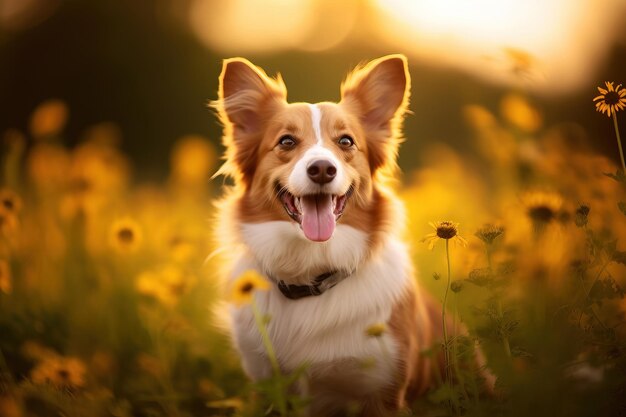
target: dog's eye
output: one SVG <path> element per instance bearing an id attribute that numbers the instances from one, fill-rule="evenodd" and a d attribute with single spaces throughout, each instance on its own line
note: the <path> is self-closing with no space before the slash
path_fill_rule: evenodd
<path id="1" fill-rule="evenodd" d="M 338 143 L 341 147 L 348 148 L 352 147 L 354 145 L 354 141 L 351 137 L 347 135 L 343 135 L 338 141 Z"/>
<path id="2" fill-rule="evenodd" d="M 283 147 L 284 148 L 291 148 L 295 146 L 296 145 L 296 141 L 292 136 L 288 135 L 283 135 L 279 140 L 279 145 Z"/>

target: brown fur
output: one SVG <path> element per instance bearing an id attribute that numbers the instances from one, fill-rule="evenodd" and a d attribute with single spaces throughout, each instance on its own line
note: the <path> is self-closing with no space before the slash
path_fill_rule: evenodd
<path id="1" fill-rule="evenodd" d="M 276 184 L 285 185 L 294 166 L 303 154 L 316 140 L 309 107 L 304 103 L 287 103 L 286 88 L 280 76 L 273 79 L 245 59 L 236 58 L 225 61 L 220 78 L 219 100 L 213 103 L 224 126 L 225 163 L 218 173 L 234 177 L 235 185 L 221 204 L 221 211 L 234 227 L 229 232 L 236 234 L 238 224 L 290 220 L 276 194 Z M 405 57 L 394 55 L 375 60 L 351 73 L 341 86 L 341 101 L 337 103 L 317 103 L 322 115 L 320 126 L 325 147 L 331 150 L 343 165 L 354 191 L 339 222 L 365 232 L 368 236 L 370 254 L 374 254 L 386 235 L 396 232 L 403 219 L 398 201 L 388 185 L 397 168 L 396 155 L 402 138 L 401 127 L 409 102 L 410 80 Z M 433 383 L 433 367 L 442 365 L 442 358 L 425 358 L 421 352 L 441 341 L 441 306 L 422 293 L 416 285 L 412 285 L 394 307 L 387 326 L 397 344 L 399 361 L 396 378 L 377 394 L 353 400 L 360 402 L 362 416 L 389 416 L 406 406 L 406 401 L 426 391 Z M 325 368 L 321 366 L 313 370 L 311 394 L 322 393 L 350 398 L 350 386 L 346 385 L 346 375 L 358 375 L 360 364 L 348 360 Z M 279 138 L 286 134 L 293 136 L 299 144 L 293 149 L 286 150 L 278 146 Z M 335 415 L 335 409 L 322 403 L 315 405 L 311 415 Z M 336 140 L 346 133 L 354 139 L 356 146 L 346 149 L 339 147 Z M 341 377 L 337 376 L 336 367 L 342 368 Z"/>
<path id="2" fill-rule="evenodd" d="M 281 78 L 272 79 L 261 69 L 241 58 L 225 60 L 220 79 L 219 100 L 211 104 L 217 110 L 224 127 L 223 143 L 226 148 L 225 162 L 216 175 L 223 174 L 233 177 L 236 183 L 235 190 L 231 195 L 237 196 L 234 208 L 238 222 L 253 223 L 287 219 L 281 203 L 277 199 L 273 187 L 277 180 L 283 184 L 307 145 L 315 142 L 310 113 L 305 103 L 286 103 L 286 88 Z M 408 105 L 410 82 L 405 57 L 391 56 L 386 59 L 376 60 L 350 74 L 342 86 L 342 100 L 338 103 L 320 103 L 325 145 L 344 134 L 353 136 L 357 149 L 345 151 L 336 147 L 330 147 L 338 158 L 344 161 L 356 189 L 349 201 L 341 222 L 368 233 L 373 250 L 384 235 L 396 227 L 398 210 L 387 186 L 387 179 L 395 168 L 395 155 L 401 139 L 400 126 Z M 304 145 L 288 152 L 283 151 L 276 146 L 277 138 L 287 133 L 294 135 Z"/>

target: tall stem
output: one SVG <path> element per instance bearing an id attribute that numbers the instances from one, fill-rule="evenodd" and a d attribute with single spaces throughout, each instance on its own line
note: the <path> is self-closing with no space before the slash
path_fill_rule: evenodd
<path id="1" fill-rule="evenodd" d="M 445 242 L 447 263 L 447 281 L 446 288 L 442 305 L 442 326 L 444 342 L 445 373 L 448 384 L 451 384 L 450 369 L 450 362 L 448 344 L 448 335 L 446 323 L 446 307 L 448 296 L 450 290 L 451 278 L 451 270 L 449 252 L 449 242 L 446 238 Z"/>
<path id="2" fill-rule="evenodd" d="M 251 304 L 254 317 L 257 327 L 261 335 L 264 346 L 266 350 L 275 375 L 280 375 L 280 367 L 278 363 L 276 355 L 271 341 L 267 332 L 266 324 L 257 306 L 255 301 L 253 300 Z"/>
<path id="3" fill-rule="evenodd" d="M 614 111 L 613 113 L 613 119 L 617 140 L 620 155 L 623 171 L 622 171 L 626 176 L 626 163 L 624 158 L 624 154 L 622 146 L 616 117 L 616 113 Z"/>
<path id="4" fill-rule="evenodd" d="M 453 326 L 452 353 L 452 360 L 456 377 L 458 381 L 459 386 L 465 400 L 469 402 L 469 397 L 465 388 L 465 381 L 464 377 L 461 372 L 458 361 L 457 346 L 457 341 L 459 332 L 457 330 L 457 317 L 459 316 L 458 307 L 458 294 L 455 293 L 453 297 L 454 297 Z"/>
<path id="5" fill-rule="evenodd" d="M 286 400 L 283 394 L 283 390 L 280 367 L 271 340 L 267 331 L 266 323 L 253 298 L 251 305 L 255 321 L 258 329 L 261 335 L 263 344 L 265 348 L 273 370 L 274 376 L 275 391 L 278 409 L 281 416 L 287 416 L 287 405 Z"/>
<path id="6" fill-rule="evenodd" d="M 507 335 L 503 331 L 501 335 L 504 351 L 508 358 L 511 358 L 512 356 L 509 340 Z M 504 319 L 504 315 L 503 311 L 502 304 L 500 297 L 498 296 L 495 303 L 496 305 L 496 311 L 501 326 Z M 491 244 L 486 244 L 486 254 L 489 270 L 493 275 L 494 273 L 493 267 L 492 265 Z"/>

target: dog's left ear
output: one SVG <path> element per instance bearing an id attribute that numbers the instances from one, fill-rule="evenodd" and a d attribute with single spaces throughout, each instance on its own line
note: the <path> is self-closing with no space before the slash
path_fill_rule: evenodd
<path id="1" fill-rule="evenodd" d="M 370 163 L 373 171 L 385 164 L 386 160 L 396 154 L 400 139 L 402 119 L 407 109 L 410 93 L 410 78 L 406 57 L 400 53 L 379 58 L 362 67 L 355 69 L 347 78 L 341 86 L 341 103 L 351 107 L 359 116 L 362 124 L 365 128 Z"/>

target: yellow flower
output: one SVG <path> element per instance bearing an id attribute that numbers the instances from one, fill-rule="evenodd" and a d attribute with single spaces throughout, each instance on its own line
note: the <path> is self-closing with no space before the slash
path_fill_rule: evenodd
<path id="1" fill-rule="evenodd" d="M 485 244 L 489 245 L 493 243 L 496 238 L 500 236 L 504 233 L 504 228 L 501 226 L 490 224 L 484 224 L 475 234 L 475 236 L 482 240 Z"/>
<path id="2" fill-rule="evenodd" d="M 422 240 L 422 242 L 428 243 L 430 251 L 433 248 L 435 243 L 440 239 L 447 240 L 452 240 L 462 246 L 467 246 L 467 241 L 462 237 L 458 233 L 458 229 L 459 223 L 455 223 L 450 221 L 440 221 L 438 222 L 430 222 L 429 225 L 435 229 L 435 232 L 429 234 L 425 236 Z"/>
<path id="3" fill-rule="evenodd" d="M 596 103 L 596 110 L 602 113 L 606 113 L 608 117 L 615 114 L 618 111 L 623 110 L 626 106 L 626 89 L 623 89 L 621 84 L 614 88 L 614 82 L 605 81 L 606 89 L 600 87 L 596 87 L 601 94 L 593 99 Z"/>
<path id="4" fill-rule="evenodd" d="M 110 233 L 110 245 L 116 250 L 121 253 L 135 252 L 140 245 L 142 240 L 142 233 L 138 224 L 130 218 L 126 217 L 118 220 L 113 223 Z"/>
<path id="5" fill-rule="evenodd" d="M 210 141 L 200 136 L 192 136 L 184 136 L 177 141 L 171 154 L 171 178 L 175 184 L 204 184 L 207 182 L 216 159 L 216 152 Z"/>
<path id="6" fill-rule="evenodd" d="M 58 145 L 45 143 L 38 143 L 32 147 L 28 153 L 26 161 L 26 168 L 29 176 L 38 190 L 43 191 L 55 190 L 64 187 L 68 180 L 68 168 L 71 160 L 70 153 L 63 147 Z"/>
<path id="7" fill-rule="evenodd" d="M 196 252 L 196 247 L 191 241 L 184 238 L 180 236 L 173 236 L 168 243 L 168 252 L 171 258 L 176 262 L 182 263 L 187 262 L 193 257 Z"/>
<path id="8" fill-rule="evenodd" d="M 534 192 L 529 192 L 522 196 L 522 201 L 526 209 L 526 213 L 535 225 L 547 224 L 556 219 L 560 212 L 562 205 L 562 199 L 558 194 L 547 192 L 538 191 Z"/>
<path id="9" fill-rule="evenodd" d="M 33 136 L 37 138 L 54 135 L 59 133 L 65 125 L 68 117 L 68 109 L 66 105 L 63 101 L 54 99 L 56 100 L 49 100 L 39 104 L 32 114 L 30 122 L 30 130 Z"/>
<path id="10" fill-rule="evenodd" d="M 31 379 L 36 384 L 50 384 L 58 388 L 71 389 L 82 388 L 85 384 L 85 378 L 86 368 L 84 364 L 80 359 L 72 357 L 65 357 L 54 355 L 45 358 L 35 366 L 31 373 Z"/>
<path id="11" fill-rule="evenodd" d="M 12 212 L 16 214 L 19 213 L 22 207 L 22 201 L 20 197 L 13 191 L 9 189 L 5 188 L 0 190 L 0 206 L 8 212 Z"/>
<path id="12" fill-rule="evenodd" d="M 12 287 L 12 282 L 10 270 L 10 266 L 6 260 L 0 260 L 0 292 L 7 294 L 11 293 Z"/>
<path id="13" fill-rule="evenodd" d="M 157 271 L 147 271 L 140 274 L 136 282 L 136 289 L 140 294 L 154 299 L 168 307 L 174 307 L 178 302 L 181 296 L 183 295 L 191 288 L 195 281 L 192 276 L 185 274 L 183 270 L 173 265 L 168 265 Z"/>
<path id="14" fill-rule="evenodd" d="M 366 335 L 370 337 L 381 337 L 386 331 L 386 325 L 383 323 L 377 323 L 370 325 L 366 330 Z"/>
<path id="15" fill-rule="evenodd" d="M 536 131 L 541 127 L 542 121 L 542 117 L 535 107 L 532 106 L 526 98 L 518 94 L 508 94 L 501 100 L 501 112 L 504 118 L 512 125 L 525 132 L 532 133 Z"/>
<path id="16" fill-rule="evenodd" d="M 270 285 L 261 274 L 254 270 L 247 270 L 240 275 L 232 284 L 230 295 L 230 301 L 237 305 L 249 304 L 252 300 L 253 294 L 255 290 L 265 291 L 269 289 Z"/>

